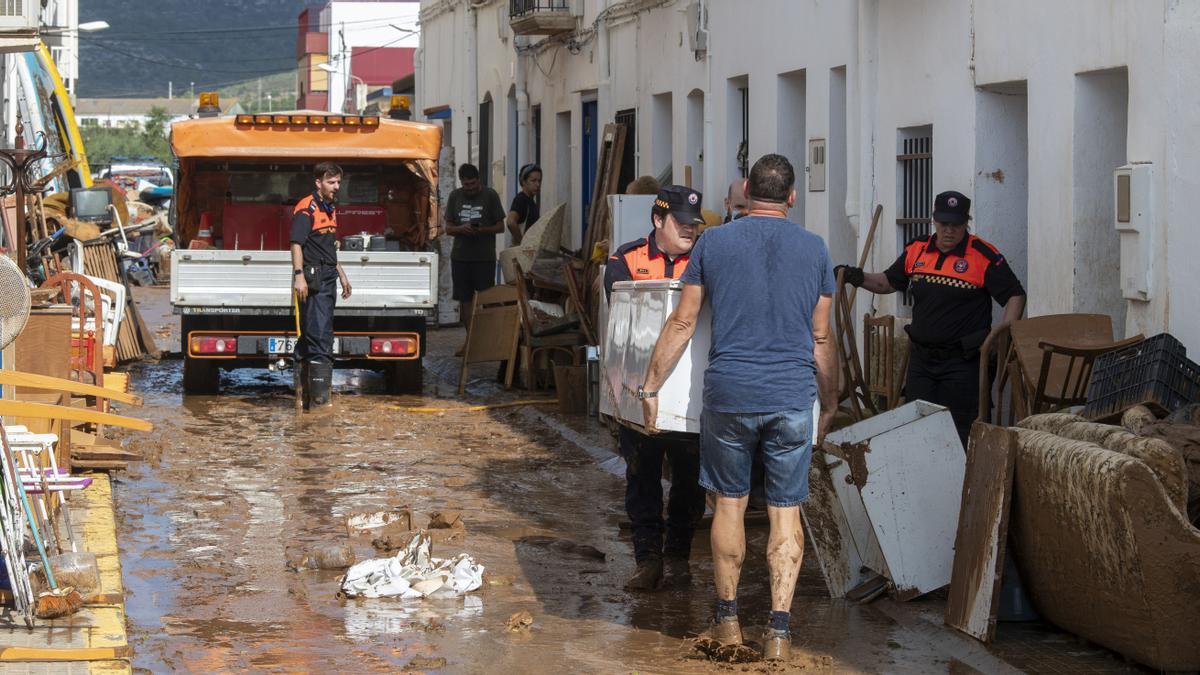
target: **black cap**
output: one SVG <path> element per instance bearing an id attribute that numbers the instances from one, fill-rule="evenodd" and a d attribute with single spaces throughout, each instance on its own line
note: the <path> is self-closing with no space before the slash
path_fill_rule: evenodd
<path id="1" fill-rule="evenodd" d="M 965 224 L 969 219 L 971 200 L 960 192 L 954 191 L 945 191 L 936 196 L 934 205 L 933 220 L 939 222 L 947 224 Z"/>
<path id="2" fill-rule="evenodd" d="M 679 223 L 686 224 L 701 225 L 705 223 L 701 210 L 702 194 L 685 186 L 668 185 L 661 188 L 655 200 L 655 210 L 660 213 L 668 212 L 673 215 Z"/>

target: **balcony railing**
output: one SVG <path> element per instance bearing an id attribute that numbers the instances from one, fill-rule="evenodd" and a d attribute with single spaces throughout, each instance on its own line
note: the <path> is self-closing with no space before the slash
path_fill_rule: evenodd
<path id="1" fill-rule="evenodd" d="M 572 0 L 510 0 L 510 27 L 516 35 L 553 35 L 576 30 L 577 18 L 571 8 Z"/>

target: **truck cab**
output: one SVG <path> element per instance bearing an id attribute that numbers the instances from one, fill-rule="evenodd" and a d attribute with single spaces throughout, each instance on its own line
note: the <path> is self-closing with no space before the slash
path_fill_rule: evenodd
<path id="1" fill-rule="evenodd" d="M 322 160 L 338 163 L 345 172 L 337 199 L 339 260 L 353 287 L 352 297 L 337 302 L 334 321 L 335 368 L 367 368 L 383 373 L 390 393 L 420 391 L 427 318 L 436 314 L 438 258 L 429 245 L 437 226 L 437 156 L 442 142 L 438 126 L 368 116 L 328 114 L 317 110 L 187 120 L 172 125 L 171 145 L 178 164 L 173 208 L 179 247 L 172 255 L 171 298 L 175 312 L 181 316 L 185 393 L 217 393 L 221 371 L 243 368 L 287 368 L 299 333 L 298 307 L 293 295 L 289 246 L 291 218 L 296 202 L 313 192 L 312 168 Z"/>

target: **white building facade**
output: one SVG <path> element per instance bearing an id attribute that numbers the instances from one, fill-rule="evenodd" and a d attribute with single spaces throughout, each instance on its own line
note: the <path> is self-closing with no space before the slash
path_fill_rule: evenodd
<path id="1" fill-rule="evenodd" d="M 360 93 L 359 98 L 365 100 L 367 84 L 353 79 L 350 74 L 354 72 L 353 55 L 355 48 L 367 48 L 359 54 L 380 50 L 416 49 L 419 44 L 418 21 L 419 3 L 410 1 L 388 2 L 337 0 L 328 4 L 320 12 L 320 31 L 329 35 L 328 62 L 332 69 L 328 77 L 328 111 L 343 112 L 348 93 Z M 398 73 L 394 77 L 399 77 L 405 73 Z"/>
<path id="2" fill-rule="evenodd" d="M 1118 336 L 1169 331 L 1200 355 L 1200 275 L 1189 260 L 1200 247 L 1200 228 L 1192 223 L 1200 205 L 1200 70 L 1200 5 L 1174 0 L 907 0 L 901 3 L 876 0 L 573 0 L 559 4 L 575 15 L 575 30 L 549 38 L 514 35 L 509 25 L 512 6 L 555 3 L 423 0 L 416 70 L 420 113 L 443 124 L 458 161 L 478 162 L 506 201 L 514 195 L 516 166 L 538 158 L 544 171 L 542 208 L 568 203 L 573 247 L 580 244 L 598 128 L 619 118 L 634 123 L 636 174 L 667 175 L 705 192 L 705 206 L 720 212 L 727 185 L 761 154 L 777 151 L 793 160 L 799 196 L 792 218 L 825 238 L 837 263 L 858 260 L 876 203 L 883 213 L 867 268 L 879 272 L 897 257 L 906 238 L 926 229 L 934 193 L 952 188 L 973 197 L 974 232 L 1000 247 L 1028 289 L 1028 315 L 1081 312 L 1111 315 Z M 905 317 L 904 297 L 859 295 L 859 313 L 871 307 Z M 1113 174 L 1128 165 L 1128 183 Z"/>

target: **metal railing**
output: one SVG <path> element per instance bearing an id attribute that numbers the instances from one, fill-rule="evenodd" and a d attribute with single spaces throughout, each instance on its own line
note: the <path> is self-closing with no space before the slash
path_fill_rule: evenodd
<path id="1" fill-rule="evenodd" d="M 510 0 L 510 18 L 515 18 L 527 16 L 539 12 L 568 12 L 570 9 L 569 4 L 569 0 Z"/>

